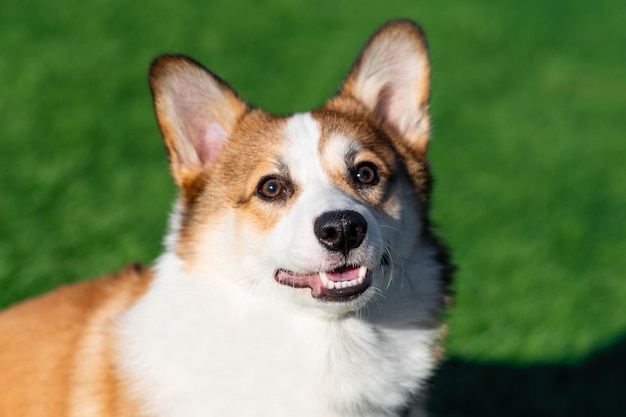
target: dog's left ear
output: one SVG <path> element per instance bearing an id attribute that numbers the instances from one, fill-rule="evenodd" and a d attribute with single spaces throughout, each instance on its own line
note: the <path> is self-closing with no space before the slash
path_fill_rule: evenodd
<path id="1" fill-rule="evenodd" d="M 159 126 L 169 154 L 171 172 L 177 184 L 182 188 L 206 168 L 210 167 L 217 155 L 231 135 L 239 119 L 249 108 L 227 84 L 192 59 L 181 55 L 165 55 L 156 59 L 152 65 L 149 79 Z"/>
<path id="2" fill-rule="evenodd" d="M 430 123 L 428 111 L 430 67 L 424 34 L 418 26 L 407 20 L 396 20 L 388 23 L 374 33 L 356 60 L 342 87 L 340 95 L 348 95 L 358 100 L 383 121 L 408 141 L 409 147 L 420 154 L 426 152 L 430 135 Z"/>

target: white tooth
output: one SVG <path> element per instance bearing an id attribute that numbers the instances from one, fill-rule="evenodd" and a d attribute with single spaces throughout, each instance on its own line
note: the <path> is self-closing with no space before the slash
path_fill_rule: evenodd
<path id="1" fill-rule="evenodd" d="M 328 289 L 340 289 L 352 287 L 362 284 L 365 280 L 366 275 L 368 270 L 367 267 L 361 266 L 359 269 L 359 274 L 358 278 L 353 280 L 347 281 L 338 281 L 336 282 L 328 278 L 327 272 L 321 271 L 320 270 L 319 275 L 321 280 L 324 287 Z"/>
<path id="2" fill-rule="evenodd" d="M 321 279 L 322 283 L 324 287 L 328 287 L 329 285 L 329 280 L 326 273 L 321 271 L 320 273 L 319 271 L 319 275 Z"/>
<path id="3" fill-rule="evenodd" d="M 362 265 L 359 269 L 359 274 L 358 278 L 359 280 L 364 279 L 367 273 L 367 267 L 363 266 Z"/>

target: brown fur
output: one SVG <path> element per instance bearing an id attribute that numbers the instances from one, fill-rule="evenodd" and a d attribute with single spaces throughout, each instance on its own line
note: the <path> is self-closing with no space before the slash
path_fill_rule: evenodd
<path id="1" fill-rule="evenodd" d="M 40 297 L 16 305 L 0 314 L 0 345 L 2 349 L 0 356 L 0 417 L 48 417 L 87 416 L 92 415 L 129 417 L 138 415 L 129 397 L 123 396 L 123 377 L 118 375 L 111 362 L 114 353 L 110 335 L 114 328 L 116 318 L 125 311 L 145 292 L 152 277 L 151 273 L 136 265 L 130 265 L 116 274 L 62 288 Z"/>

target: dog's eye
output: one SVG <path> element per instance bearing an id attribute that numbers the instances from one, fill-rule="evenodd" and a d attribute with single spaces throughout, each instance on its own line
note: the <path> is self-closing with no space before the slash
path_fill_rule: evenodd
<path id="1" fill-rule="evenodd" d="M 266 199 L 273 199 L 278 197 L 285 193 L 285 188 L 281 180 L 277 178 L 266 178 L 261 181 L 257 190 L 257 193 L 262 197 Z"/>
<path id="2" fill-rule="evenodd" d="M 357 182 L 358 183 L 371 186 L 377 184 L 379 180 L 379 173 L 377 167 L 373 163 L 369 162 L 364 162 L 359 164 L 355 168 L 354 173 L 354 177 Z"/>

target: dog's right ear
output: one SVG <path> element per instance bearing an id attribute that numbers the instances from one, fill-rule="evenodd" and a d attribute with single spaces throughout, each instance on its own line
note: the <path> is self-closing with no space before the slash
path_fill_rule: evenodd
<path id="1" fill-rule="evenodd" d="M 231 135 L 238 120 L 249 108 L 228 85 L 190 58 L 179 55 L 165 55 L 156 59 L 151 66 L 149 80 L 159 127 L 169 154 L 171 172 L 178 186 L 182 187 L 197 176 L 201 171 L 209 166 Z"/>

